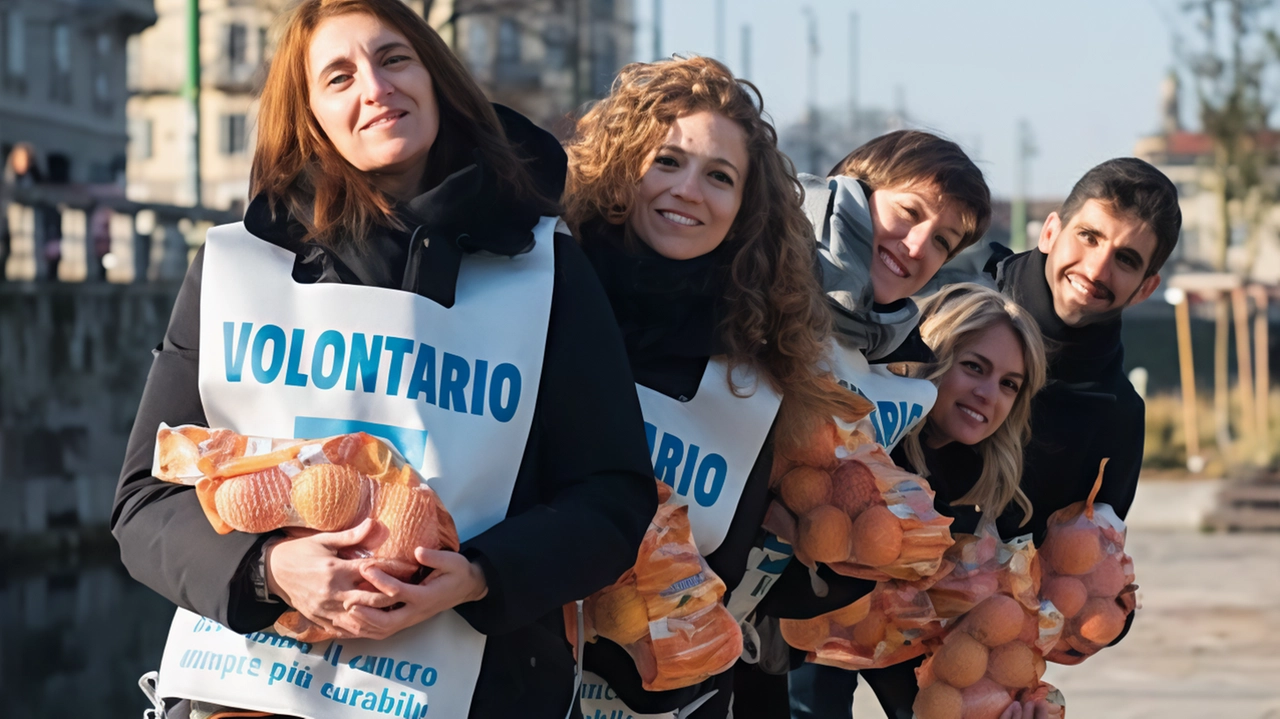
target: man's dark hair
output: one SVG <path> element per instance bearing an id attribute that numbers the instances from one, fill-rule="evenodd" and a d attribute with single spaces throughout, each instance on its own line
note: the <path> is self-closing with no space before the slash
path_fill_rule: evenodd
<path id="1" fill-rule="evenodd" d="M 1157 273 L 1171 254 L 1179 237 L 1182 217 L 1175 185 L 1161 172 L 1149 163 L 1137 158 L 1126 157 L 1109 160 L 1091 169 L 1076 183 L 1059 212 L 1062 224 L 1066 225 L 1074 214 L 1089 200 L 1094 199 L 1109 205 L 1112 212 L 1130 214 L 1146 224 L 1155 234 L 1156 245 L 1145 271 L 1147 277 Z"/>

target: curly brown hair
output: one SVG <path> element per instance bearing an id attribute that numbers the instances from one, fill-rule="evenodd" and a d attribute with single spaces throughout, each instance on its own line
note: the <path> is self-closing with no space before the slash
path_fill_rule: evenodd
<path id="1" fill-rule="evenodd" d="M 723 243 L 733 249 L 723 301 L 727 312 L 720 329 L 730 366 L 744 365 L 761 372 L 788 402 L 805 411 L 851 419 L 865 415 L 867 409 L 859 397 L 839 387 L 823 367 L 832 323 L 816 273 L 816 248 L 811 227 L 802 208 L 802 190 L 791 162 L 777 147 L 777 133 L 764 116 L 762 96 L 751 82 L 735 78 L 727 67 L 713 59 L 695 56 L 650 63 L 632 63 L 621 70 L 608 95 L 580 118 L 566 147 L 569 157 L 565 220 L 577 231 L 586 223 L 600 219 L 613 224 L 626 223 L 633 209 L 636 189 L 675 120 L 704 110 L 720 114 L 744 128 L 749 161 L 740 209 Z M 797 425 L 779 421 L 779 427 Z"/>

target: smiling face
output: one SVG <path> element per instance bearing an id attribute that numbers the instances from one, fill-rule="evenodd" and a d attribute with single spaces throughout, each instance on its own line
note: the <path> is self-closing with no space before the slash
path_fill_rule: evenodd
<path id="1" fill-rule="evenodd" d="M 1023 384 L 1026 372 L 1023 345 L 1011 327 L 1001 321 L 981 333 L 967 346 L 960 349 L 952 366 L 939 380 L 937 399 L 929 415 L 929 431 L 926 444 L 936 448 L 954 441 L 971 446 L 992 435 L 1006 419 Z"/>
<path id="2" fill-rule="evenodd" d="M 655 152 L 637 188 L 635 205 L 627 221 L 631 229 L 644 243 L 664 257 L 679 260 L 695 258 L 709 253 L 724 241 L 741 206 L 748 165 L 745 130 L 718 112 L 703 111 L 679 118 L 672 125 L 663 143 Z"/>
<path id="3" fill-rule="evenodd" d="M 932 186 L 916 184 L 875 190 L 868 199 L 874 235 L 870 274 L 876 303 L 888 304 L 915 294 L 934 276 L 963 238 L 965 229 L 961 214 L 954 202 L 947 202 Z"/>
<path id="4" fill-rule="evenodd" d="M 1046 278 L 1053 297 L 1055 312 L 1067 326 L 1077 327 L 1112 317 L 1126 306 L 1146 300 L 1159 284 L 1159 274 L 1146 276 L 1146 271 L 1157 244 L 1156 235 L 1147 225 L 1131 215 L 1113 213 L 1109 205 L 1091 198 L 1078 209 L 1065 226 L 1056 212 L 1047 218 L 1038 243 L 1039 250 L 1046 254 Z"/>
<path id="5" fill-rule="evenodd" d="M 426 166 L 427 157 L 439 129 L 439 114 L 431 78 L 423 63 L 406 38 L 370 14 L 356 13 L 327 18 L 314 29 L 308 51 L 309 106 L 320 126 L 339 154 L 359 170 L 370 173 L 379 188 L 401 198 L 415 194 Z"/>

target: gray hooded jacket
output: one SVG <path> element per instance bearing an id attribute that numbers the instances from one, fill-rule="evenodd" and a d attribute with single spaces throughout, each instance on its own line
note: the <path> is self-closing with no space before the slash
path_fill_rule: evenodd
<path id="1" fill-rule="evenodd" d="M 918 322 L 919 310 L 911 298 L 893 311 L 883 312 L 875 310 L 870 273 L 873 244 L 873 227 L 866 193 L 862 184 L 854 178 L 839 176 L 825 179 L 802 173 L 799 178 L 805 192 L 804 209 L 813 226 L 818 245 L 823 287 L 830 301 L 836 332 L 842 343 L 862 351 L 870 362 L 888 355 L 902 343 Z"/>

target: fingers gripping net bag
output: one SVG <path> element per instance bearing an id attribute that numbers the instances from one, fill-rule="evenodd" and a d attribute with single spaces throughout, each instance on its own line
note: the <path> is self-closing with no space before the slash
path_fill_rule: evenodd
<path id="1" fill-rule="evenodd" d="M 152 473 L 162 481 L 193 486 L 208 521 L 220 535 L 236 531 L 257 534 L 288 528 L 329 532 L 347 530 L 372 517 L 380 526 L 365 544 L 342 552 L 345 559 L 368 559 L 372 565 L 403 581 L 411 580 L 421 569 L 413 554 L 416 547 L 457 551 L 460 545 L 453 519 L 426 481 L 392 447 L 363 432 L 312 440 L 258 438 L 241 435 L 226 429 L 210 429 L 190 425 L 171 428 L 163 424 L 158 431 Z M 294 610 L 283 614 L 274 627 L 280 634 L 312 643 L 332 637 Z"/>
<path id="2" fill-rule="evenodd" d="M 1064 664 L 1076 664 L 1091 656 L 1116 639 L 1124 629 L 1129 614 L 1137 608 L 1136 589 L 1133 560 L 1125 551 L 1126 526 L 1109 505 L 1094 501 L 1103 481 L 1106 463 L 1104 459 L 1090 494 L 1085 501 L 1074 503 L 1054 513 L 1048 518 L 1046 538 L 1041 548 L 1043 574 L 1041 597 L 1052 603 L 1066 618 L 1066 625 L 1057 644 L 1046 656 L 1051 661 Z"/>
<path id="3" fill-rule="evenodd" d="M 615 583 L 583 601 L 585 641 L 593 642 L 600 636 L 622 646 L 634 660 L 646 691 L 662 691 L 694 685 L 731 667 L 742 653 L 742 634 L 738 624 L 721 601 L 727 588 L 698 552 L 689 522 L 687 506 L 671 504 L 671 489 L 659 481 L 660 505 L 639 549 L 636 564 Z M 577 646 L 575 606 L 565 605 L 566 626 L 571 644 Z"/>

